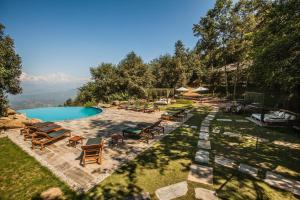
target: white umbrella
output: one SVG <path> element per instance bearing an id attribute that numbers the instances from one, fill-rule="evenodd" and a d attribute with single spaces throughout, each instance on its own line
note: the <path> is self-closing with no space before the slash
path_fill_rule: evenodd
<path id="1" fill-rule="evenodd" d="M 201 87 L 199 87 L 196 89 L 192 91 L 196 92 L 200 92 L 207 91 L 210 89 L 203 87 L 199 86 Z"/>
<path id="2" fill-rule="evenodd" d="M 177 89 L 176 90 L 176 91 L 183 92 L 189 91 L 187 88 L 181 87 Z"/>

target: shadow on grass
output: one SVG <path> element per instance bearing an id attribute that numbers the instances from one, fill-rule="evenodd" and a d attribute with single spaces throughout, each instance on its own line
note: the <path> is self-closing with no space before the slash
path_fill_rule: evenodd
<path id="1" fill-rule="evenodd" d="M 153 170 L 157 172 L 161 175 L 165 175 L 165 172 L 169 170 L 170 162 L 176 162 L 182 172 L 188 174 L 190 162 L 192 160 L 196 150 L 198 137 L 197 132 L 189 128 L 181 128 L 183 127 L 177 129 L 152 146 L 152 147 L 136 157 L 135 159 L 117 170 L 102 184 L 93 188 L 88 194 L 88 198 L 95 199 L 123 199 L 124 197 L 139 194 L 147 188 L 148 184 L 150 184 L 152 188 L 151 181 L 160 182 L 159 177 L 154 177 L 144 176 L 144 172 Z M 195 112 L 193 117 L 188 120 L 187 124 L 192 125 L 199 125 L 199 123 L 204 117 L 205 110 L 201 112 Z M 170 177 L 167 184 L 172 184 L 172 178 Z M 146 190 L 151 193 L 155 192 L 154 187 L 152 191 Z M 111 181 L 110 182 L 110 178 L 115 180 Z"/>

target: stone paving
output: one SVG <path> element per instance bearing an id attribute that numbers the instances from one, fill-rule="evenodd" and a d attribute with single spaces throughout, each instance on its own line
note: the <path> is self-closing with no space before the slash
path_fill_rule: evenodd
<path id="1" fill-rule="evenodd" d="M 72 135 L 78 135 L 85 138 L 83 142 L 84 145 L 88 138 L 99 137 L 105 138 L 104 158 L 101 165 L 95 164 L 89 164 L 84 167 L 80 165 L 80 161 L 82 152 L 79 144 L 76 148 L 68 146 L 68 138 L 56 142 L 48 146 L 42 151 L 38 148 L 31 150 L 31 141 L 24 141 L 18 130 L 11 130 L 7 133 L 9 138 L 29 154 L 34 157 L 43 165 L 47 167 L 57 176 L 68 184 L 72 189 L 86 191 L 103 180 L 118 168 L 148 148 L 151 147 L 154 142 L 165 136 L 163 135 L 154 136 L 156 137 L 147 144 L 147 143 L 132 139 L 126 139 L 123 145 L 115 146 L 109 145 L 110 135 L 117 133 L 121 134 L 121 131 L 126 127 L 135 125 L 139 123 L 152 123 L 158 120 L 163 112 L 156 112 L 151 114 L 112 108 L 103 110 L 105 111 L 101 114 L 93 117 L 82 119 L 69 121 L 57 122 L 61 127 L 72 130 Z M 178 122 L 168 122 L 164 124 L 166 133 L 170 132 L 182 124 Z M 188 117 L 192 117 L 190 113 Z"/>
<path id="2" fill-rule="evenodd" d="M 169 200 L 177 198 L 183 196 L 187 193 L 188 189 L 188 186 L 186 181 L 185 181 L 178 183 L 161 188 L 157 189 L 155 192 L 156 195 L 159 200 Z"/>
<path id="3" fill-rule="evenodd" d="M 217 121 L 226 122 L 231 122 L 233 120 L 231 119 L 217 119 Z"/>
<path id="4" fill-rule="evenodd" d="M 199 140 L 198 142 L 198 146 L 197 144 L 198 148 L 207 149 L 205 150 L 210 150 L 211 148 L 211 146 L 210 141 L 203 140 Z"/>
<path id="5" fill-rule="evenodd" d="M 199 165 L 193 164 L 190 167 L 190 171 L 188 176 L 188 180 L 193 182 L 205 184 L 210 185 L 214 184 L 213 183 L 213 168 L 211 167 Z"/>
<path id="6" fill-rule="evenodd" d="M 236 162 L 233 160 L 226 158 L 222 156 L 215 156 L 215 163 L 216 163 L 223 166 L 230 168 L 235 168 L 236 166 Z"/>
<path id="7" fill-rule="evenodd" d="M 267 170 L 266 176 L 264 180 L 264 182 L 265 182 L 274 187 L 289 191 L 293 193 L 293 194 L 300 195 L 300 181 L 298 181 L 286 178 L 281 175 L 268 171 Z"/>
<path id="8" fill-rule="evenodd" d="M 241 135 L 236 133 L 230 132 L 224 132 L 223 134 L 230 137 L 240 137 Z"/>
<path id="9" fill-rule="evenodd" d="M 205 200 L 217 200 L 218 198 L 216 196 L 214 191 L 202 188 L 195 188 L 195 197 L 196 199 Z"/>
<path id="10" fill-rule="evenodd" d="M 254 167 L 244 164 L 240 164 L 238 168 L 239 171 L 246 174 L 250 175 L 254 177 L 257 177 L 258 173 L 258 169 Z"/>
<path id="11" fill-rule="evenodd" d="M 199 137 L 200 140 L 208 140 L 209 138 L 209 134 L 205 132 L 200 132 Z"/>
<path id="12" fill-rule="evenodd" d="M 195 161 L 199 163 L 204 163 L 208 164 L 209 162 L 209 152 L 204 150 L 198 150 L 196 153 L 195 157 Z"/>

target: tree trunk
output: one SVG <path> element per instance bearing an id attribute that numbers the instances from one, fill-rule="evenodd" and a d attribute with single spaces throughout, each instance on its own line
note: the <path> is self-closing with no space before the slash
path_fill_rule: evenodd
<path id="1" fill-rule="evenodd" d="M 229 92 L 228 85 L 228 81 L 227 68 L 225 64 L 225 81 L 226 93 L 226 97 L 229 97 Z"/>
<path id="2" fill-rule="evenodd" d="M 238 62 L 236 71 L 235 75 L 234 86 L 233 95 L 233 99 L 236 100 L 236 91 L 238 79 L 239 73 L 239 67 L 240 63 Z"/>

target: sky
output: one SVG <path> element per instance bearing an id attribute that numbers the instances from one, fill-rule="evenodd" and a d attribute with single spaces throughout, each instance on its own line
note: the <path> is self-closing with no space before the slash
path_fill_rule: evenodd
<path id="1" fill-rule="evenodd" d="M 214 4 L 214 0 L 88 0 L 84 1 L 70 0 L 0 0 L 0 21 L 6 28 L 4 32 L 14 38 L 16 51 L 22 58 L 23 73 L 21 80 L 31 82 L 51 82 L 59 81 L 64 82 L 85 81 L 89 76 L 89 68 L 94 67 L 103 62 L 110 62 L 116 64 L 125 57 L 128 52 L 133 51 L 142 57 L 144 61 L 148 62 L 162 54 L 174 52 L 174 43 L 178 40 L 182 40 L 186 47 L 193 48 L 197 40 L 192 31 L 193 24 L 198 22 Z"/>

